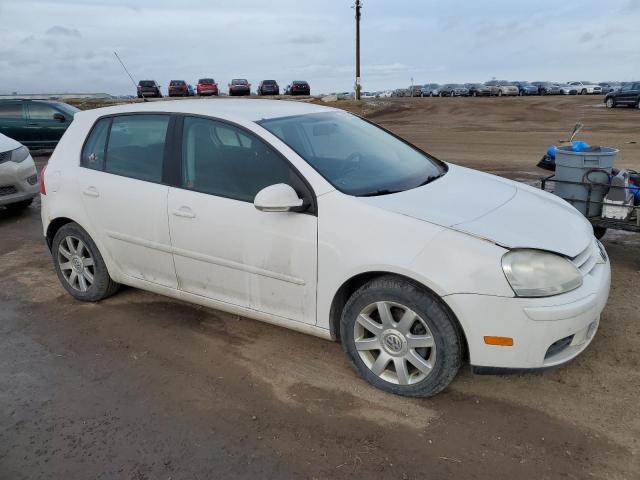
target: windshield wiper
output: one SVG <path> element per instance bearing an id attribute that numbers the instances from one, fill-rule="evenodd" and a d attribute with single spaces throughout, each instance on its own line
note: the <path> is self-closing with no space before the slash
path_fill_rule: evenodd
<path id="1" fill-rule="evenodd" d="M 363 194 L 358 195 L 356 196 L 363 197 L 367 197 L 385 195 L 397 193 L 401 192 L 403 190 L 401 190 L 380 189 L 371 192 L 367 192 Z"/>
<path id="2" fill-rule="evenodd" d="M 441 174 L 433 176 L 429 176 L 425 181 L 418 185 L 418 187 L 424 186 L 425 185 L 443 176 L 446 172 L 441 173 Z"/>

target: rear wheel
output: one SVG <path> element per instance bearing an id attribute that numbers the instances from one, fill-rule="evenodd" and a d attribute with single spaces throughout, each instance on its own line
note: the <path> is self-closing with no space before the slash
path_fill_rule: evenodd
<path id="1" fill-rule="evenodd" d="M 587 93 L 587 89 L 582 89 L 581 91 L 581 95 L 587 95 L 588 91 Z"/>
<path id="2" fill-rule="evenodd" d="M 613 108 L 616 106 L 615 101 L 613 98 L 607 98 L 605 102 L 606 107 L 609 108 Z"/>
<path id="3" fill-rule="evenodd" d="M 497 95 L 501 97 L 502 95 L 503 97 L 503 94 L 502 90 L 498 90 L 498 94 Z"/>
<path id="4" fill-rule="evenodd" d="M 112 280 L 107 270 L 106 265 L 97 247 L 87 232 L 75 223 L 68 223 L 59 229 L 52 242 L 52 253 L 55 269 L 60 281 L 69 294 L 78 300 L 95 302 L 108 297 L 118 291 L 119 285 Z"/>
<path id="5" fill-rule="evenodd" d="M 367 382 L 385 391 L 405 396 L 424 397 L 432 396 L 443 390 L 455 377 L 462 363 L 462 342 L 456 321 L 436 296 L 409 281 L 392 276 L 385 276 L 373 280 L 356 291 L 347 302 L 341 318 L 341 338 L 344 351 L 354 367 Z"/>

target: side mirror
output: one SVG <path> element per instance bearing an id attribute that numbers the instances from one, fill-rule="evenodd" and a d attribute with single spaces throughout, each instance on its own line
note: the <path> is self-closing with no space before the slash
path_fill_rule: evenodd
<path id="1" fill-rule="evenodd" d="M 258 192 L 254 200 L 254 205 L 256 209 L 266 212 L 300 212 L 305 210 L 307 206 L 303 200 L 298 197 L 298 195 L 292 187 L 286 184 L 281 183 L 265 187 Z"/>
<path id="2" fill-rule="evenodd" d="M 56 120 L 58 120 L 60 122 L 64 122 L 66 121 L 66 117 L 63 114 L 59 113 L 54 113 L 53 115 L 53 119 Z"/>

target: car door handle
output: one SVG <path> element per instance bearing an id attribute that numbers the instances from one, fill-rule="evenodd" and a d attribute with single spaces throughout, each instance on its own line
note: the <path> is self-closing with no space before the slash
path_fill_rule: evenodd
<path id="1" fill-rule="evenodd" d="M 175 209 L 171 211 L 174 216 L 186 218 L 195 218 L 196 216 L 190 208 L 185 206 L 183 206 L 178 209 Z"/>
<path id="2" fill-rule="evenodd" d="M 97 189 L 95 187 L 91 186 L 86 188 L 85 188 L 82 193 L 87 196 L 94 197 L 99 197 L 99 193 Z"/>

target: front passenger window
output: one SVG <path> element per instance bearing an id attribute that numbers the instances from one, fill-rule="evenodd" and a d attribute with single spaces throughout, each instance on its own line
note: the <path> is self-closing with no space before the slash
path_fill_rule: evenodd
<path id="1" fill-rule="evenodd" d="M 182 149 L 183 167 L 183 188 L 223 197 L 249 202 L 253 202 L 256 194 L 263 188 L 274 184 L 283 183 L 290 185 L 300 194 L 305 192 L 304 184 L 285 159 L 259 138 L 237 127 L 219 121 L 187 116 L 184 120 Z"/>

